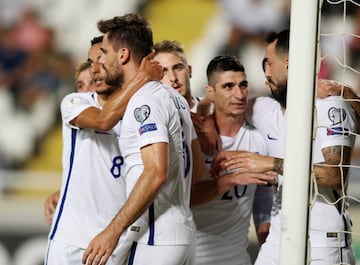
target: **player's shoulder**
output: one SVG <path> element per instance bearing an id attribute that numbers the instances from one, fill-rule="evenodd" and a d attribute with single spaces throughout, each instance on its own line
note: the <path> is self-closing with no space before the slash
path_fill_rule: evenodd
<path id="1" fill-rule="evenodd" d="M 316 98 L 316 104 L 339 104 L 346 103 L 347 105 L 347 102 L 345 98 L 341 96 L 328 96 L 330 97 L 322 98 Z"/>
<path id="2" fill-rule="evenodd" d="M 273 98 L 269 96 L 260 96 L 262 97 L 258 97 L 254 98 L 254 103 L 252 104 L 258 108 L 276 109 L 277 109 L 281 106 L 278 101 L 277 101 Z"/>
<path id="3" fill-rule="evenodd" d="M 265 145 L 265 140 L 262 133 L 252 124 L 248 121 L 247 120 L 243 126 L 243 127 L 248 134 L 249 135 L 249 139 L 252 139 L 251 142 L 257 145 L 261 145 L 262 147 L 262 149 Z"/>
<path id="4" fill-rule="evenodd" d="M 261 132 L 251 123 L 252 122 L 246 121 L 244 125 L 243 126 L 243 127 L 247 132 L 255 137 L 263 138 Z"/>
<path id="5" fill-rule="evenodd" d="M 257 97 L 249 100 L 246 113 L 246 119 L 251 122 L 257 127 L 262 126 L 265 124 L 268 124 L 273 121 L 273 120 L 276 116 L 277 118 L 279 113 L 282 113 L 282 109 L 280 104 L 274 99 L 268 96 L 264 96 L 260 97 Z"/>
<path id="6" fill-rule="evenodd" d="M 61 107 L 64 108 L 72 108 L 79 105 L 86 104 L 95 103 L 97 99 L 97 94 L 94 92 L 75 92 L 65 95 L 61 102 Z"/>
<path id="7" fill-rule="evenodd" d="M 340 96 L 330 96 L 330 97 L 319 99 L 321 98 L 317 98 L 316 101 L 316 106 L 318 110 L 324 109 L 325 110 L 329 108 L 333 108 L 342 109 L 348 111 L 353 111 L 353 110 L 350 104 L 344 97 Z"/>
<path id="8" fill-rule="evenodd" d="M 156 100 L 156 98 L 164 98 L 168 94 L 166 85 L 158 81 L 149 81 L 144 85 L 132 96 L 130 101 L 147 101 Z"/>

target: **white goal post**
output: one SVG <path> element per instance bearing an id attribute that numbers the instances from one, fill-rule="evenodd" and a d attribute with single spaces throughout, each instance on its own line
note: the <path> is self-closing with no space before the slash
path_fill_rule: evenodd
<path id="1" fill-rule="evenodd" d="M 316 81 L 316 66 L 318 34 L 318 0 L 292 0 L 291 5 L 290 36 L 288 84 L 286 113 L 287 117 L 286 142 L 284 170 L 284 180 L 282 200 L 281 231 L 280 254 L 280 265 L 305 265 L 307 253 L 308 211 L 308 206 L 310 185 L 311 159 L 311 149 L 313 125 L 314 94 Z"/>

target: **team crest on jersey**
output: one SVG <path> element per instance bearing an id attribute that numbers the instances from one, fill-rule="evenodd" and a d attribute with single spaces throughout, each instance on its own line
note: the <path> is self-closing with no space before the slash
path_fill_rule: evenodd
<path id="1" fill-rule="evenodd" d="M 142 106 L 135 109 L 134 114 L 135 118 L 139 123 L 143 124 L 143 123 L 150 115 L 150 107 L 147 105 L 142 105 Z"/>
<path id="2" fill-rule="evenodd" d="M 81 102 L 82 101 L 78 98 L 74 97 L 75 98 L 71 98 L 67 101 L 68 107 L 72 107 L 71 108 L 76 106 L 80 104 Z"/>
<path id="3" fill-rule="evenodd" d="M 328 116 L 330 120 L 333 123 L 330 125 L 335 125 L 339 124 L 343 121 L 345 120 L 346 116 L 346 112 L 343 110 L 333 107 L 328 110 Z"/>

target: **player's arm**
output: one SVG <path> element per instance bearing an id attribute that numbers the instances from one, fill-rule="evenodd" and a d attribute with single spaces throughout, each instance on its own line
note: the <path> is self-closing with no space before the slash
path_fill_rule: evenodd
<path id="1" fill-rule="evenodd" d="M 331 146 L 322 149 L 322 153 L 325 160 L 325 162 L 316 164 L 314 166 L 314 172 L 317 184 L 321 186 L 327 187 L 333 189 L 341 189 L 346 177 L 347 177 L 348 169 L 347 165 L 349 165 L 351 161 L 351 154 L 352 148 L 345 146 Z"/>
<path id="2" fill-rule="evenodd" d="M 115 248 L 122 233 L 135 221 L 140 217 L 151 204 L 162 187 L 167 182 L 168 166 L 168 144 L 164 142 L 144 146 L 141 150 L 141 154 L 144 167 L 143 172 L 136 183 L 133 189 L 124 205 L 107 227 L 107 228 L 94 238 L 90 243 L 84 254 L 83 259 L 83 264 L 100 264 L 100 260 L 103 259 L 101 264 L 105 264 Z"/>
<path id="3" fill-rule="evenodd" d="M 196 115 L 192 115 L 192 119 L 198 135 L 201 148 L 204 154 L 210 156 L 214 155 L 216 151 L 220 151 L 222 147 L 221 146 L 221 139 L 215 124 L 213 112 L 214 112 L 213 102 L 207 97 L 205 97 L 199 102 Z"/>
<path id="4" fill-rule="evenodd" d="M 220 171 L 225 170 L 236 170 L 242 173 L 250 172 L 255 173 L 261 173 L 265 172 L 272 171 L 276 172 L 281 175 L 283 174 L 283 159 L 278 158 L 274 157 L 266 156 L 251 152 L 247 151 L 238 150 L 236 151 L 222 151 L 218 153 L 212 164 L 211 173 L 214 176 L 218 176 Z"/>
<path id="5" fill-rule="evenodd" d="M 236 185 L 247 185 L 251 184 L 266 185 L 270 182 L 273 182 L 277 175 L 273 172 L 261 173 L 245 173 L 233 172 L 214 179 L 204 179 L 193 183 L 191 191 L 191 200 L 190 205 L 191 207 L 208 202 L 222 195 L 226 192 L 232 187 Z"/>
<path id="6" fill-rule="evenodd" d="M 214 199 L 223 194 L 230 189 L 233 185 L 229 179 L 230 178 L 222 177 L 224 178 L 214 179 L 205 179 L 197 181 L 192 184 L 190 200 L 190 207 L 194 207 L 194 206 L 209 202 L 210 201 Z"/>
<path id="7" fill-rule="evenodd" d="M 200 144 L 198 139 L 194 139 L 191 144 L 193 161 L 193 165 L 192 182 L 195 182 L 199 180 L 205 176 L 206 172 L 206 167 L 202 151 L 201 150 Z"/>
<path id="8" fill-rule="evenodd" d="M 270 223 L 271 211 L 273 200 L 273 191 L 271 186 L 260 186 L 258 185 L 254 195 L 253 208 L 252 210 L 254 223 L 259 247 L 264 243 L 269 232 Z"/>
<path id="9" fill-rule="evenodd" d="M 94 107 L 87 108 L 76 117 L 70 123 L 80 128 L 91 128 L 103 131 L 108 131 L 120 120 L 124 113 L 128 102 L 132 95 L 146 83 L 151 80 L 161 80 L 163 73 L 162 67 L 155 61 L 151 61 L 153 54 L 153 52 L 142 59 L 140 68 L 136 76 L 130 82 L 120 89 L 117 89 L 108 101 L 104 105 L 102 110 Z"/>
<path id="10" fill-rule="evenodd" d="M 270 226 L 270 222 L 265 222 L 267 223 L 262 223 L 258 225 L 255 227 L 255 231 L 257 236 L 258 244 L 259 248 L 264 243 L 269 233 Z"/>
<path id="11" fill-rule="evenodd" d="M 45 218 L 48 224 L 51 224 L 52 222 L 52 216 L 55 211 L 56 207 L 60 197 L 60 191 L 56 191 L 47 198 L 44 204 L 44 212 Z"/>
<path id="12" fill-rule="evenodd" d="M 349 103 L 355 112 L 357 117 L 357 131 L 360 131 L 360 99 L 357 95 L 351 88 L 333 80 L 327 80 L 319 79 L 317 82 L 317 97 L 321 98 L 325 98 L 331 96 L 343 96 L 344 98 L 349 100 Z"/>

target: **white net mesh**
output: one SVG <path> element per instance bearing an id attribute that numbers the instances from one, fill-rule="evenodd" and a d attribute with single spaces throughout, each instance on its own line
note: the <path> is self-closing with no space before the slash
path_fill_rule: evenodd
<path id="1" fill-rule="evenodd" d="M 359 134 L 355 131 L 349 132 L 343 115 L 346 111 L 341 108 L 336 110 L 332 117 L 340 117 L 340 123 L 334 127 L 335 130 L 327 128 L 328 135 L 342 134 L 344 139 L 344 146 L 346 142 L 347 135 L 354 135 L 355 141 L 355 145 L 352 153 L 350 165 L 342 165 L 349 172 L 348 176 L 341 174 L 341 188 L 336 192 L 331 189 L 323 189 L 319 183 L 321 180 L 316 179 L 312 188 L 313 192 L 310 199 L 310 203 L 311 211 L 317 211 L 321 207 L 331 209 L 338 212 L 338 217 L 334 212 L 330 214 L 331 210 L 317 220 L 318 224 L 315 224 L 319 231 L 314 232 L 326 232 L 328 240 L 327 245 L 335 244 L 335 255 L 341 255 L 342 248 L 351 244 L 351 237 L 356 264 L 360 264 L 360 139 Z M 324 0 L 322 7 L 319 11 L 320 53 L 319 70 L 318 74 L 319 78 L 335 80 L 344 85 L 351 87 L 356 94 L 360 96 L 360 1 L 344 0 Z M 340 105 L 346 107 L 344 102 L 359 101 L 358 99 L 336 99 L 341 102 Z M 347 151 L 342 147 L 337 151 L 341 152 L 342 158 L 338 165 L 340 166 L 345 159 L 342 155 Z M 354 264 L 346 259 L 340 262 L 338 261 L 330 264 Z M 313 244 L 310 252 L 318 251 L 313 247 L 318 243 L 309 241 L 309 245 Z M 351 224 L 346 222 L 347 216 L 348 212 L 352 221 L 352 228 L 350 229 Z M 318 132 L 321 125 L 318 121 L 315 128 Z M 332 165 L 326 165 L 327 169 L 340 167 Z M 337 225 L 336 229 L 330 229 L 330 224 Z M 317 247 L 321 248 L 321 242 Z M 342 88 L 342 95 L 344 92 L 344 88 Z M 331 114 L 329 110 L 329 120 Z"/>

